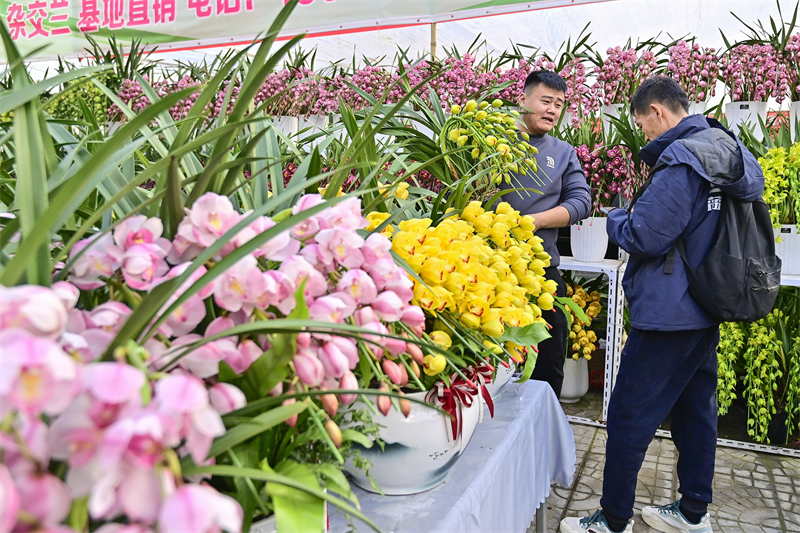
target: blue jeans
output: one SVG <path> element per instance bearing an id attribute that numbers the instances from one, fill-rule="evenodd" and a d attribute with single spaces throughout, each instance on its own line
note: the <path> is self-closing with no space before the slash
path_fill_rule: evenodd
<path id="1" fill-rule="evenodd" d="M 607 517 L 622 522 L 632 518 L 637 479 L 646 451 L 660 425 L 670 414 L 672 438 L 679 453 L 677 469 L 680 484 L 679 493 L 688 498 L 709 504 L 712 500 L 712 484 L 714 472 L 717 431 L 717 408 L 715 395 L 717 386 L 717 363 L 716 348 L 719 341 L 719 327 L 671 332 L 632 330 L 622 354 L 619 371 L 610 401 L 607 425 L 608 435 L 601 505 Z"/>

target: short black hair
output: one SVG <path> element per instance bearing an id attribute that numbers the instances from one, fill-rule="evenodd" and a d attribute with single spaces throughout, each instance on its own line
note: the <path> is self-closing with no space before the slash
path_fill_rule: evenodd
<path id="1" fill-rule="evenodd" d="M 682 110 L 688 114 L 689 108 L 689 101 L 686 93 L 676 80 L 670 77 L 658 76 L 645 80 L 639 87 L 631 99 L 631 112 L 643 115 L 649 114 L 649 108 L 652 103 L 658 103 L 663 105 L 673 113 L 678 114 Z"/>
<path id="2" fill-rule="evenodd" d="M 527 76 L 523 88 L 523 92 L 527 93 L 528 91 L 533 89 L 540 84 L 542 84 L 551 89 L 566 93 L 567 89 L 567 85 L 563 78 L 558 74 L 552 71 L 544 70 L 532 72 Z"/>

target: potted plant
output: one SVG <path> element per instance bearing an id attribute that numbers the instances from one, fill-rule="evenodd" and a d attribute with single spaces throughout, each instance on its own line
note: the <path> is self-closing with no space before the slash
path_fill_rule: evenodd
<path id="1" fill-rule="evenodd" d="M 718 400 L 721 415 L 726 414 L 732 402 L 736 398 L 737 380 L 742 379 L 742 395 L 747 404 L 747 432 L 754 441 L 784 446 L 790 437 L 796 434 L 800 417 L 800 293 L 797 287 L 783 287 L 780 292 L 773 311 L 765 318 L 751 324 L 727 323 L 721 326 L 721 340 L 718 348 L 719 366 Z"/>
<path id="2" fill-rule="evenodd" d="M 602 276 L 593 280 L 576 280 L 574 275 L 569 281 L 565 280 L 567 287 L 567 294 L 580 308 L 584 310 L 585 316 L 579 316 L 575 311 L 569 310 L 568 323 L 570 330 L 564 369 L 564 380 L 559 400 L 563 403 L 576 403 L 585 395 L 589 388 L 589 380 L 588 363 L 597 349 L 598 338 L 596 325 L 592 327 L 594 319 L 598 318 L 602 313 L 602 296 L 600 292 L 603 288 L 604 282 Z"/>
<path id="3" fill-rule="evenodd" d="M 669 60 L 666 71 L 669 76 L 678 81 L 686 92 L 689 99 L 689 114 L 705 114 L 707 101 L 715 95 L 716 85 L 719 72 L 719 58 L 714 48 L 705 48 L 692 41 L 681 40 L 668 48 Z"/>
<path id="4" fill-rule="evenodd" d="M 782 273 L 790 275 L 800 274 L 800 143 L 796 143 L 789 148 L 777 147 L 769 149 L 764 157 L 758 158 L 765 175 L 765 188 L 762 196 L 770 208 L 770 213 L 776 233 L 776 253 L 783 261 Z"/>

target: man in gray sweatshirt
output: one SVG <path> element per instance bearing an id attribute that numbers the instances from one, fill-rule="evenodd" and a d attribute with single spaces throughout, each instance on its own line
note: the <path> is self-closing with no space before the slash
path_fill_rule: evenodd
<path id="1" fill-rule="evenodd" d="M 591 207 L 590 189 L 574 148 L 570 144 L 547 135 L 558 122 L 565 103 L 566 83 L 558 74 L 550 71 L 534 71 L 527 78 L 519 101 L 523 110 L 522 119 L 524 129 L 530 137 L 528 143 L 538 149 L 538 172 L 512 176 L 510 184 L 502 183 L 501 189 L 535 189 L 543 194 L 527 191 L 510 191 L 501 198 L 522 214 L 535 217 L 536 230 L 535 234 L 543 239 L 543 248 L 551 257 L 551 264 L 546 270 L 546 279 L 555 280 L 558 284 L 557 296 L 566 296 L 566 288 L 557 267 L 561 263 L 556 244 L 559 228 L 575 224 L 589 215 Z M 539 354 L 532 378 L 549 383 L 558 397 L 561 391 L 568 333 L 566 317 L 560 310 L 544 311 L 544 317 L 552 327 L 551 333 L 552 337 L 539 345 Z"/>

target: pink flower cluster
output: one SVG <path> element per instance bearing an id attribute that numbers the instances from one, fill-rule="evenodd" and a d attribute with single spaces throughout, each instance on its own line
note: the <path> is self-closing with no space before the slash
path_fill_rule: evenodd
<path id="1" fill-rule="evenodd" d="M 593 199 L 593 211 L 598 213 L 600 206 L 609 207 L 616 194 L 620 194 L 627 199 L 631 199 L 642 183 L 646 175 L 643 169 L 636 169 L 629 151 L 621 145 L 611 146 L 598 146 L 591 150 L 585 145 L 576 148 L 577 155 L 591 187 Z"/>
<path id="2" fill-rule="evenodd" d="M 789 93 L 788 95 L 791 101 L 800 101 L 800 33 L 788 37 L 789 38 L 785 48 L 783 56 L 783 60 L 786 66 L 786 71 L 788 75 Z"/>
<path id="3" fill-rule="evenodd" d="M 789 92 L 790 75 L 786 64 L 770 44 L 757 44 L 749 45 L 743 44 L 735 47 L 722 57 L 721 62 L 720 77 L 725 82 L 733 101 L 766 101 L 772 96 L 779 104 L 785 99 Z"/>
<path id="4" fill-rule="evenodd" d="M 315 74 L 307 68 L 300 68 L 286 69 L 271 73 L 260 88 L 255 98 L 255 104 L 260 105 L 269 100 L 275 99 L 267 108 L 267 113 L 274 116 L 287 115 L 296 116 L 307 115 L 315 111 L 320 96 L 320 92 L 323 85 Z"/>
<path id="5" fill-rule="evenodd" d="M 601 105 L 607 105 L 627 103 L 642 81 L 648 78 L 658 65 L 654 53 L 650 51 L 643 51 L 640 58 L 635 49 L 629 49 L 625 50 L 618 46 L 607 50 L 607 58 L 595 67 L 593 71 L 596 81 L 591 88 L 594 96 Z"/>
<path id="6" fill-rule="evenodd" d="M 713 48 L 703 48 L 698 44 L 690 44 L 682 40 L 668 49 L 669 61 L 667 68 L 668 75 L 677 80 L 687 93 L 690 102 L 702 103 L 715 94 L 715 89 L 719 71 L 719 63 L 720 59 Z"/>
<path id="7" fill-rule="evenodd" d="M 567 86 L 565 97 L 567 104 L 563 111 L 573 114 L 571 122 L 573 126 L 579 126 L 584 120 L 584 111 L 594 110 L 596 106 L 591 96 L 591 90 L 586 82 L 585 60 L 576 57 L 567 62 L 559 74 L 565 81 Z"/>
<path id="8" fill-rule="evenodd" d="M 190 455 L 198 465 L 205 462 L 213 439 L 225 432 L 220 414 L 245 404 L 240 390 L 226 384 L 207 385 L 198 377 L 178 368 L 153 383 L 143 370 L 121 362 L 100 362 L 96 360 L 131 310 L 118 302 L 108 302 L 86 312 L 74 308 L 80 292 L 70 283 L 57 282 L 52 289 L 36 286 L 0 287 L 0 351 L 3 355 L 0 370 L 0 416 L 9 422 L 0 433 L 0 451 L 4 458 L 0 470 L 0 529 L 9 532 L 42 531 L 70 532 L 62 525 L 75 499 L 87 497 L 89 515 L 95 520 L 108 522 L 124 515 L 131 525 L 109 524 L 100 528 L 110 533 L 126 526 L 140 533 L 150 533 L 157 524 L 159 531 L 239 532 L 242 524 L 242 510 L 234 500 L 209 487 L 187 484 L 170 467 L 169 454 L 183 444 L 179 452 Z M 69 467 L 65 482 L 48 471 L 50 460 L 64 461 Z M 202 519 L 192 516 L 198 508 L 206 510 Z"/>

